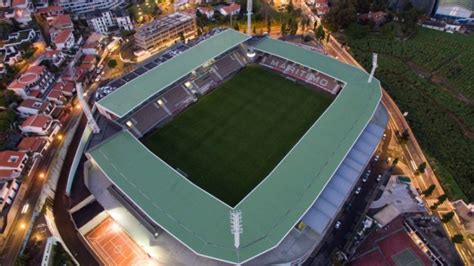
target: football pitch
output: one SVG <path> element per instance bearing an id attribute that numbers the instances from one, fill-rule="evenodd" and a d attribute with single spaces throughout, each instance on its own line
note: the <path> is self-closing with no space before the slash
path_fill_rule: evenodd
<path id="1" fill-rule="evenodd" d="M 200 100 L 169 123 L 145 136 L 142 141 L 149 149 L 170 165 L 186 175 L 189 180 L 231 206 L 235 205 L 268 175 L 330 104 L 332 99 L 327 96 L 286 79 L 268 70 L 255 66 L 248 66 Z M 287 177 L 291 183 L 291 176 Z"/>

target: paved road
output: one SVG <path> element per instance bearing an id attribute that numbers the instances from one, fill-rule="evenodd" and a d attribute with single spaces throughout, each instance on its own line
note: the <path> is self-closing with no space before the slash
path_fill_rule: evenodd
<path id="1" fill-rule="evenodd" d="M 376 181 L 377 176 L 387 170 L 391 166 L 385 162 L 386 157 L 385 155 L 388 149 L 391 133 L 387 131 L 387 136 L 386 141 L 383 141 L 376 153 L 381 155 L 378 162 L 371 161 L 364 171 L 364 174 L 368 169 L 372 170 L 366 183 L 359 181 L 357 185 L 362 187 L 361 193 L 357 195 L 353 194 L 352 197 L 344 207 L 344 208 L 337 218 L 338 221 L 341 221 L 341 226 L 339 229 L 331 228 L 327 234 L 320 249 L 313 253 L 304 265 L 318 266 L 321 265 L 328 265 L 330 261 L 330 257 L 334 250 L 344 250 L 345 246 L 352 238 L 355 232 L 357 222 L 361 220 L 365 215 L 372 200 L 379 192 L 378 187 L 389 180 L 385 179 L 379 182 Z"/>
<path id="2" fill-rule="evenodd" d="M 406 174 L 412 177 L 414 185 L 420 190 L 424 190 L 432 184 L 436 184 L 436 189 L 428 199 L 435 199 L 439 196 L 445 194 L 439 180 L 430 166 L 428 161 L 423 152 L 408 123 L 397 105 L 384 89 L 383 92 L 382 102 L 388 111 L 390 119 L 389 126 L 392 130 L 402 132 L 407 129 L 410 135 L 410 139 L 402 148 L 406 162 L 410 167 L 411 172 Z M 328 46 L 330 52 L 338 57 L 342 61 L 356 66 L 362 68 L 362 67 L 354 58 L 344 51 L 340 44 L 331 36 L 330 42 Z M 465 263 L 474 264 L 474 247 L 471 242 L 467 240 L 460 245 L 456 245 L 456 248 Z M 468 236 L 460 224 L 457 216 L 452 221 L 444 226 L 451 236 L 455 233 L 463 233 L 466 240 Z M 420 175 L 415 175 L 416 167 L 423 162 L 427 162 L 427 166 L 424 174 Z M 440 207 L 450 211 L 454 210 L 450 203 L 447 201 Z M 439 216 L 438 212 L 433 213 Z"/>
<path id="3" fill-rule="evenodd" d="M 0 265 L 13 265 L 22 245 L 24 239 L 31 224 L 35 206 L 37 205 L 44 183 L 46 183 L 50 168 L 51 163 L 63 144 L 60 140 L 55 139 L 41 159 L 35 169 L 33 169 L 30 175 L 24 183 L 23 186 L 27 187 L 25 195 L 21 200 L 19 206 L 21 207 L 29 204 L 28 210 L 24 213 L 18 212 L 16 216 L 12 221 L 11 233 L 6 240 L 7 241 L 0 260 Z M 79 112 L 72 112 L 69 116 L 67 122 L 59 132 L 58 134 L 65 135 L 68 131 L 75 121 L 74 117 Z"/>

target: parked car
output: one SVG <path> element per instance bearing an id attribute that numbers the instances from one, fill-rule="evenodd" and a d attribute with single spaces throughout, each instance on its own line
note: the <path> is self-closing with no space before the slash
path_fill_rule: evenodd
<path id="1" fill-rule="evenodd" d="M 362 182 L 364 183 L 368 181 L 368 177 L 370 176 L 366 175 L 362 178 Z"/>
<path id="2" fill-rule="evenodd" d="M 356 188 L 355 193 L 356 195 L 360 194 L 362 187 L 360 186 Z"/>
<path id="3" fill-rule="evenodd" d="M 381 181 L 383 176 L 381 175 L 383 174 L 379 174 L 376 179 L 377 182 L 380 182 Z"/>
<path id="4" fill-rule="evenodd" d="M 335 225 L 335 229 L 340 229 L 341 225 L 342 225 L 341 221 L 337 221 Z"/>

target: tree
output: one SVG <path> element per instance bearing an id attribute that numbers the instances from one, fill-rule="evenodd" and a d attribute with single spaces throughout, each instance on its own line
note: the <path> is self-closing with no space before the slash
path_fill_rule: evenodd
<path id="1" fill-rule="evenodd" d="M 296 35 L 298 28 L 298 22 L 295 20 L 290 18 L 288 22 L 288 26 L 290 35 Z"/>
<path id="2" fill-rule="evenodd" d="M 115 68 L 117 65 L 117 61 L 114 59 L 110 59 L 107 64 L 109 68 Z"/>
<path id="3" fill-rule="evenodd" d="M 423 162 L 418 166 L 417 171 L 419 173 L 424 173 L 426 169 L 427 164 L 425 163 L 427 162 Z"/>
<path id="4" fill-rule="evenodd" d="M 236 23 L 234 27 L 234 28 L 236 31 L 240 31 L 240 28 L 239 23 Z"/>
<path id="5" fill-rule="evenodd" d="M 351 0 L 341 0 L 336 3 L 334 7 L 332 7 L 328 14 L 323 17 L 323 22 L 326 26 L 328 28 L 333 32 L 338 30 L 347 28 L 350 24 L 357 21 L 357 11 L 354 6 Z"/>
<path id="6" fill-rule="evenodd" d="M 427 189 L 422 192 L 422 194 L 426 197 L 431 196 L 434 191 L 436 187 L 436 185 L 435 184 L 431 184 Z"/>
<path id="7" fill-rule="evenodd" d="M 314 29 L 316 39 L 319 41 L 322 41 L 325 37 L 325 33 L 323 28 L 322 25 L 320 25 Z"/>
<path id="8" fill-rule="evenodd" d="M 399 162 L 399 158 L 395 158 L 392 163 L 392 166 L 396 166 L 398 163 Z"/>
<path id="9" fill-rule="evenodd" d="M 382 36 L 385 38 L 390 40 L 394 38 L 395 36 L 397 26 L 396 22 L 392 21 L 387 23 L 386 23 L 382 26 L 381 26 L 379 30 Z"/>
<path id="10" fill-rule="evenodd" d="M 455 234 L 455 235 L 451 237 L 452 242 L 456 244 L 462 244 L 464 242 L 464 238 L 462 234 Z"/>
<path id="11" fill-rule="evenodd" d="M 442 194 L 444 195 L 440 195 L 438 198 L 438 202 L 436 202 L 440 205 L 446 201 L 448 197 L 447 196 L 446 194 Z"/>
<path id="12" fill-rule="evenodd" d="M 295 11 L 292 0 L 290 0 L 288 5 L 287 6 L 287 10 L 288 14 L 291 14 Z"/>
<path id="13" fill-rule="evenodd" d="M 444 223 L 447 223 L 452 220 L 454 216 L 454 212 L 452 211 L 447 213 L 446 213 L 442 215 L 441 221 Z"/>
<path id="14" fill-rule="evenodd" d="M 271 30 L 272 23 L 270 18 L 268 18 L 267 21 L 267 33 L 270 34 Z"/>
<path id="15" fill-rule="evenodd" d="M 284 21 L 281 25 L 281 34 L 282 36 L 286 36 L 288 33 L 287 25 Z"/>
<path id="16" fill-rule="evenodd" d="M 365 26 L 354 22 L 349 25 L 346 32 L 347 32 L 350 37 L 354 39 L 361 39 L 365 38 L 368 34 L 370 30 L 369 26 L 365 25 Z"/>
<path id="17" fill-rule="evenodd" d="M 185 43 L 186 40 L 183 32 L 181 32 L 179 33 L 180 41 L 183 43 Z"/>

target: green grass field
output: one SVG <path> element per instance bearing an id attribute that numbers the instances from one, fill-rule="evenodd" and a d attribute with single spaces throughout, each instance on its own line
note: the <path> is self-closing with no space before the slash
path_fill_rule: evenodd
<path id="1" fill-rule="evenodd" d="M 379 34 L 369 34 L 366 38 L 358 39 L 348 39 L 348 43 L 354 56 L 365 68 L 370 70 L 371 66 L 372 51 L 379 54 L 379 66 L 376 72 L 376 77 L 380 79 L 384 87 L 394 99 L 402 111 L 409 113 L 407 119 L 415 133 L 417 139 L 428 156 L 431 163 L 440 178 L 444 188 L 450 199 L 463 199 L 470 203 L 474 198 L 474 181 L 472 177 L 474 172 L 474 81 L 473 77 L 474 69 L 474 35 L 451 34 L 419 27 L 416 35 L 405 41 L 388 39 Z"/>
<path id="2" fill-rule="evenodd" d="M 249 66 L 225 83 L 163 127 L 144 137 L 143 141 L 146 146 L 172 166 L 185 172 L 191 181 L 233 207 L 264 178 L 289 151 L 329 105 L 332 100 L 329 97 L 286 79 L 273 72 L 254 66 Z"/>

